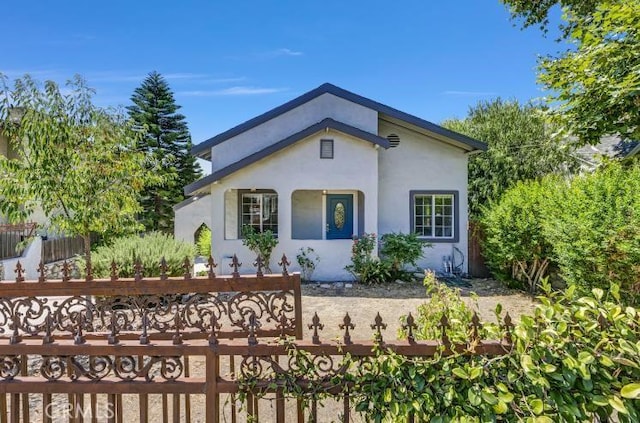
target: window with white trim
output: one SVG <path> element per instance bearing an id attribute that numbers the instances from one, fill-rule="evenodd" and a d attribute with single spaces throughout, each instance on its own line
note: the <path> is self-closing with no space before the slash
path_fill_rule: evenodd
<path id="1" fill-rule="evenodd" d="M 256 232 L 263 232 L 270 229 L 276 236 L 278 232 L 278 197 L 276 193 L 266 193 L 248 192 L 241 194 L 241 200 L 240 209 L 241 213 L 240 226 L 240 235 L 246 226 L 252 227 Z"/>
<path id="2" fill-rule="evenodd" d="M 411 193 L 412 220 L 411 225 L 412 231 L 420 237 L 427 239 L 457 242 L 457 230 L 456 226 L 457 222 L 457 192 L 415 191 Z"/>

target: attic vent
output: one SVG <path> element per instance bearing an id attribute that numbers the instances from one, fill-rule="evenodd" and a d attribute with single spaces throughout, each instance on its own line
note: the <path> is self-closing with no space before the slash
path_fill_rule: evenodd
<path id="1" fill-rule="evenodd" d="M 390 142 L 390 146 L 393 148 L 399 146 L 400 140 L 399 136 L 395 134 L 391 134 L 387 136 L 387 140 Z"/>
<path id="2" fill-rule="evenodd" d="M 320 142 L 320 158 L 323 159 L 333 159 L 334 157 L 334 141 L 330 139 L 322 139 Z"/>

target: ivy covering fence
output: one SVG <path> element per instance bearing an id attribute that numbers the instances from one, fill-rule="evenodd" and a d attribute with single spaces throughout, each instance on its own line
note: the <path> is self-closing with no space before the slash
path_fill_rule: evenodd
<path id="1" fill-rule="evenodd" d="M 347 397 L 368 421 L 383 422 L 425 421 L 430 422 L 580 422 L 605 421 L 616 414 L 619 422 L 640 422 L 640 316 L 635 308 L 621 306 L 618 286 L 614 285 L 608 295 L 596 288 L 589 296 L 577 297 L 572 286 L 563 293 L 553 293 L 545 283 L 545 293 L 532 316 L 523 315 L 512 330 L 508 316 L 497 323 L 481 324 L 478 319 L 451 290 L 444 288 L 432 292 L 435 299 L 434 308 L 421 310 L 417 328 L 411 315 L 405 319 L 405 335 L 409 336 L 406 348 L 393 341 L 387 345 L 380 336 L 380 328 L 374 324 L 377 342 L 372 353 L 365 357 L 355 352 L 346 341 L 341 359 L 321 359 L 313 348 L 305 347 L 296 342 L 285 342 L 292 365 L 285 371 L 264 361 L 240 378 L 241 399 L 254 399 L 275 391 L 297 398 L 315 411 L 325 399 Z M 440 333 L 433 354 L 420 356 L 411 353 L 410 345 L 425 345 L 419 334 Z M 419 327 L 437 313 L 443 311 L 439 326 Z M 493 339 L 501 333 L 504 337 L 502 353 L 487 347 L 496 347 Z"/>

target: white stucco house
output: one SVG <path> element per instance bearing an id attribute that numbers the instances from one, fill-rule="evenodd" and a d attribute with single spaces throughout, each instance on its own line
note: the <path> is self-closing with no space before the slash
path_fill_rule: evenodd
<path id="1" fill-rule="evenodd" d="M 366 233 L 415 232 L 434 248 L 427 248 L 419 266 L 441 270 L 443 256 L 451 256 L 454 246 L 467 255 L 467 162 L 469 155 L 486 150 L 486 144 L 330 84 L 323 85 L 246 122 L 217 135 L 193 147 L 192 154 L 212 162 L 212 173 L 186 187 L 185 192 L 190 198 L 175 206 L 175 237 L 193 242 L 194 233 L 203 222 L 212 230 L 212 252 L 220 274 L 230 274 L 230 257 L 236 253 L 243 264 L 241 271 L 252 273 L 255 258 L 242 243 L 242 226 L 249 225 L 260 231 L 270 229 L 278 234 L 279 243 L 272 257 L 272 267 L 283 252 L 288 255 L 296 271 L 295 258 L 301 247 L 311 247 L 321 257 L 313 277 L 318 280 L 347 280 L 351 277 L 343 268 L 350 263 L 352 237 Z"/>

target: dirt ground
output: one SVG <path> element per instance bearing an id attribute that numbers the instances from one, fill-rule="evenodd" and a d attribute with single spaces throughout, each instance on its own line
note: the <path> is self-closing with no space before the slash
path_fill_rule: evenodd
<path id="1" fill-rule="evenodd" d="M 388 325 L 383 334 L 386 341 L 396 339 L 400 316 L 416 311 L 418 306 L 428 301 L 425 294 L 425 289 L 420 282 L 413 282 L 370 286 L 355 284 L 350 288 L 345 288 L 339 284 L 322 284 L 304 283 L 302 289 L 302 300 L 303 320 L 305 329 L 304 338 L 310 340 L 311 332 L 307 327 L 316 311 L 325 327 L 320 334 L 321 339 L 327 341 L 341 337 L 339 326 L 345 313 L 349 313 L 355 326 L 351 337 L 355 340 L 368 340 L 372 338 L 372 331 L 370 327 L 378 311 Z M 504 312 L 508 312 L 516 321 L 521 314 L 531 312 L 537 303 L 529 296 L 504 288 L 498 282 L 491 280 L 477 279 L 464 282 L 470 287 L 461 288 L 461 294 L 466 302 L 477 310 L 483 320 L 493 320 L 493 311 L 498 303 L 502 304 Z M 343 405 L 328 401 L 318 410 L 320 422 L 340 421 L 340 415 Z M 191 409 L 190 422 L 204 422 L 205 398 L 201 395 L 190 395 Z M 138 397 L 133 395 L 123 395 L 124 421 L 138 421 Z M 163 398 L 159 395 L 149 395 L 150 421 L 162 421 Z M 259 402 L 260 421 L 275 421 L 275 412 L 273 402 L 265 399 Z M 65 421 L 65 410 L 66 396 L 55 395 L 57 415 L 54 421 Z M 189 365 L 191 375 L 202 375 L 205 370 L 204 361 L 194 357 Z M 34 398 L 31 407 L 32 411 L 31 420 L 39 422 L 42 418 L 41 400 Z M 295 403 L 289 400 L 286 407 L 287 421 L 295 421 Z M 222 402 L 225 416 L 221 421 L 230 421 L 231 402 L 228 398 Z M 184 396 L 181 397 L 180 421 L 187 421 L 184 414 Z M 167 399 L 167 408 L 171 414 L 173 405 L 171 395 Z M 361 418 L 353 413 L 351 417 L 351 422 L 361 422 Z M 245 421 L 244 413 L 240 413 L 237 422 Z M 98 404 L 104 404 L 105 398 L 98 398 Z M 471 292 L 477 293 L 477 300 L 473 299 Z M 87 396 L 85 403 L 90 402 Z"/>
<path id="2" fill-rule="evenodd" d="M 388 326 L 384 334 L 386 340 L 395 339 L 400 317 L 411 312 L 415 314 L 418 306 L 428 301 L 424 287 L 421 282 L 393 283 L 382 285 L 368 285 L 354 284 L 352 288 L 346 288 L 316 284 L 302 284 L 302 307 L 305 324 L 311 320 L 313 314 L 317 312 L 325 328 L 321 333 L 321 339 L 331 339 L 340 336 L 339 324 L 347 311 L 356 325 L 352 338 L 357 339 L 370 339 L 372 335 L 370 327 L 378 311 Z M 499 282 L 489 279 L 474 279 L 464 282 L 471 286 L 459 288 L 464 301 L 477 311 L 483 321 L 495 321 L 493 311 L 498 303 L 502 305 L 504 313 L 508 312 L 515 321 L 521 314 L 531 312 L 537 303 L 531 297 L 520 292 L 503 287 Z M 305 339 L 312 335 L 305 325 Z M 471 293 L 478 295 L 474 301 Z"/>

